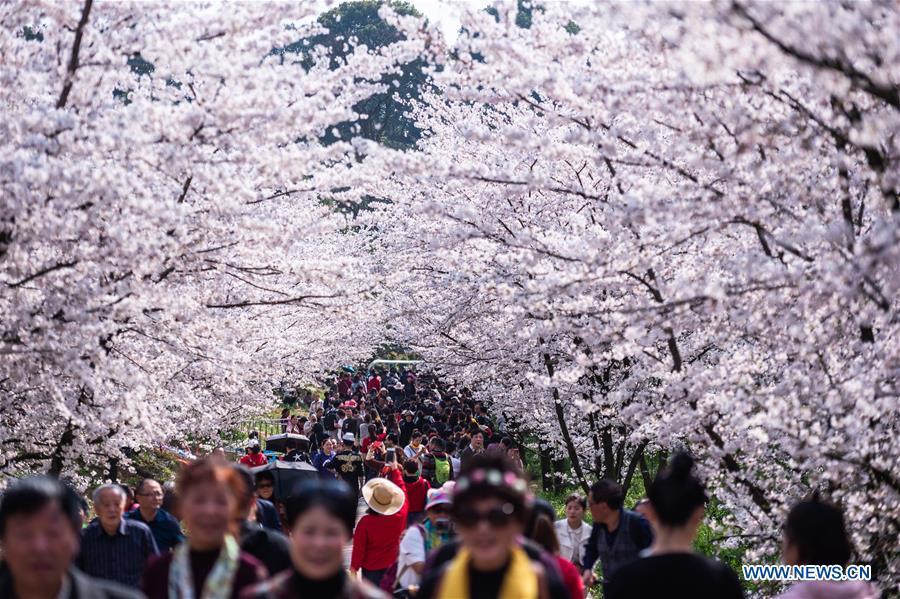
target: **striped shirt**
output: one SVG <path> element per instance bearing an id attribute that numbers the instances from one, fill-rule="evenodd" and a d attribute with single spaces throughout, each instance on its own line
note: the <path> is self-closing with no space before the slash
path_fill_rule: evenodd
<path id="1" fill-rule="evenodd" d="M 139 585 L 145 563 L 149 557 L 158 553 L 157 545 L 148 526 L 144 523 L 123 518 L 115 534 L 111 535 L 107 534 L 102 527 L 99 518 L 95 518 L 83 531 L 80 553 L 76 562 L 78 568 L 89 576 L 117 582 L 134 588 Z"/>

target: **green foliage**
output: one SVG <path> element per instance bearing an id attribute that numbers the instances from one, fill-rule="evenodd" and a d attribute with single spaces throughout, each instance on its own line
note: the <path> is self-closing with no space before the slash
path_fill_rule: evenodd
<path id="1" fill-rule="evenodd" d="M 167 451 L 156 449 L 146 449 L 137 453 L 132 457 L 131 466 L 128 470 L 121 472 L 121 481 L 133 487 L 137 485 L 143 478 L 151 478 L 163 482 L 175 480 L 180 466 L 176 454 Z"/>

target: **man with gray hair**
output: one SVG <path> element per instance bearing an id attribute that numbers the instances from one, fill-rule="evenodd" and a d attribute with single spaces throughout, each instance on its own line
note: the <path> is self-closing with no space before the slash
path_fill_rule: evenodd
<path id="1" fill-rule="evenodd" d="M 95 511 L 97 516 L 82 532 L 81 550 L 76 562 L 77 567 L 90 576 L 116 582 L 132 587 L 138 587 L 147 558 L 158 553 L 157 545 L 150 529 L 145 523 L 123 517 L 126 499 L 126 494 L 120 486 L 115 484 L 105 484 L 96 489 L 92 496 Z"/>
<path id="2" fill-rule="evenodd" d="M 125 515 L 126 519 L 143 523 L 149 527 L 160 552 L 168 552 L 185 539 L 180 527 L 176 518 L 162 507 L 164 499 L 164 491 L 160 483 L 152 479 L 143 479 L 136 489 L 136 496 L 139 507 Z"/>

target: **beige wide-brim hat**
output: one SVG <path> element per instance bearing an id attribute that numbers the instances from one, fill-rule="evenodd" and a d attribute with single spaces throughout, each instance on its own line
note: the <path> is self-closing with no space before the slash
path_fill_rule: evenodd
<path id="1" fill-rule="evenodd" d="M 395 514 L 400 511 L 405 500 L 405 495 L 402 489 L 391 481 L 384 478 L 377 477 L 372 479 L 366 483 L 362 489 L 364 499 L 369 507 L 380 514 L 388 516 Z"/>

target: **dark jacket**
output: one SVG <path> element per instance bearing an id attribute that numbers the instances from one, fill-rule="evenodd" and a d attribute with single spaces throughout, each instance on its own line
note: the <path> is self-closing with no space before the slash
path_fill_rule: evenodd
<path id="1" fill-rule="evenodd" d="M 135 589 L 131 589 L 114 582 L 91 578 L 73 566 L 69 571 L 70 586 L 68 595 L 66 599 L 145 599 L 144 594 Z M 0 563 L 0 596 L 4 599 L 17 599 L 13 591 L 13 583 L 11 574 L 5 564 Z"/>
<path id="2" fill-rule="evenodd" d="M 282 533 L 267 529 L 258 524 L 247 521 L 242 524 L 240 531 L 240 549 L 258 559 L 266 568 L 269 574 L 273 575 L 290 568 L 292 564 L 288 539 Z"/>
<path id="3" fill-rule="evenodd" d="M 257 498 L 256 502 L 257 506 L 256 513 L 257 520 L 263 527 L 280 532 L 282 531 L 281 525 L 277 510 L 272 502 L 264 499 Z"/>
<path id="4" fill-rule="evenodd" d="M 602 567 L 604 581 L 608 581 L 620 567 L 638 558 L 640 552 L 651 545 L 653 538 L 652 531 L 648 521 L 639 513 L 623 509 L 621 513 L 619 526 L 611 536 L 604 525 L 595 523 L 584 549 L 583 560 L 583 569 L 592 569 L 595 563 L 599 558 Z"/>

